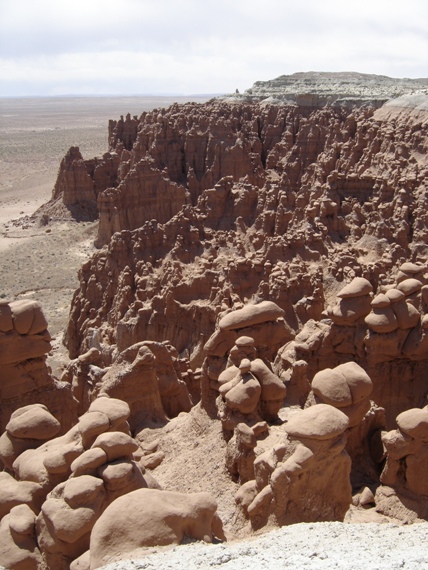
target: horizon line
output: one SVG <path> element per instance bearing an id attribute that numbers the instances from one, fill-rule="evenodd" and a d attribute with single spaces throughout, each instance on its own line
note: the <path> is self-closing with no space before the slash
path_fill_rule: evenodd
<path id="1" fill-rule="evenodd" d="M 77 94 L 42 94 L 34 95 L 36 94 L 26 95 L 4 95 L 0 94 L 0 99 L 13 98 L 61 98 L 86 97 L 90 98 L 101 97 L 123 97 L 121 98 L 130 97 L 213 97 L 227 94 L 225 92 L 207 93 L 176 93 L 157 93 L 123 94 L 118 93 L 98 94 L 79 93 Z"/>

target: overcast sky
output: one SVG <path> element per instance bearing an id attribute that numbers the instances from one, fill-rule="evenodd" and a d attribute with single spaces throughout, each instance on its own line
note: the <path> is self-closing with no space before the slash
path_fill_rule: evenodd
<path id="1" fill-rule="evenodd" d="M 354 71 L 400 77 L 428 77 L 428 0 L 33 0 L 0 0 L 0 95 L 123 94 L 171 94 L 225 93 L 248 88 L 257 80 L 265 80 L 300 71 Z"/>

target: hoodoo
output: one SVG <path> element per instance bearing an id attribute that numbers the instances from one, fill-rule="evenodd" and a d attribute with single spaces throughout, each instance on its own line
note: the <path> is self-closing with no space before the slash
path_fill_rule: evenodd
<path id="1" fill-rule="evenodd" d="M 406 523 L 428 521 L 427 453 L 428 431 L 428 80 L 400 80 L 354 73 L 307 73 L 257 83 L 246 92 L 201 103 L 178 104 L 108 123 L 109 147 L 103 157 L 85 160 L 76 146 L 71 148 L 61 163 L 53 198 L 40 212 L 98 221 L 95 255 L 81 266 L 64 339 L 71 359 L 57 379 L 45 363 L 51 340 L 41 306 L 31 301 L 13 300 L 0 302 L 0 383 L 2 435 L 0 439 L 0 564 L 10 569 L 91 570 L 124 557 L 146 554 L 152 548 L 192 540 L 217 541 L 300 522 L 358 520 Z"/>

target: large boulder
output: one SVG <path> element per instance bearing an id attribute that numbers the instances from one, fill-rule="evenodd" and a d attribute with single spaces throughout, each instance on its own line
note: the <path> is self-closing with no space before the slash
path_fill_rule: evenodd
<path id="1" fill-rule="evenodd" d="M 138 548 L 174 544 L 179 544 L 185 536 L 199 540 L 211 542 L 214 536 L 224 538 L 220 519 L 216 513 L 217 503 L 208 493 L 198 493 L 188 494 L 150 489 L 140 489 L 118 499 L 111 504 L 98 520 L 92 531 L 90 543 L 90 569 L 95 569 L 125 555 L 129 558 Z"/>

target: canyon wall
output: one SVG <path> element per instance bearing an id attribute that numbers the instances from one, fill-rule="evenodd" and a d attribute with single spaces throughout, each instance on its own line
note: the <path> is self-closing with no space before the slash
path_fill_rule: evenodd
<path id="1" fill-rule="evenodd" d="M 375 292 L 394 283 L 394 275 L 405 260 L 426 263 L 428 236 L 426 172 L 426 115 L 419 116 L 412 106 L 399 114 L 371 108 L 335 108 L 313 109 L 296 105 L 242 104 L 213 101 L 205 105 L 188 104 L 142 114 L 137 128 L 124 128 L 124 121 L 110 122 L 111 155 L 118 156 L 117 185 L 98 193 L 99 227 L 97 243 L 103 249 L 80 269 L 80 288 L 74 297 L 66 339 L 72 358 L 94 346 L 101 348 L 107 363 L 117 345 L 119 351 L 141 340 L 168 340 L 197 368 L 205 356 L 203 349 L 221 313 L 261 298 L 272 300 L 284 309 L 287 326 L 295 332 L 310 319 L 320 320 L 328 304 L 345 284 L 357 276 L 368 278 Z"/>

